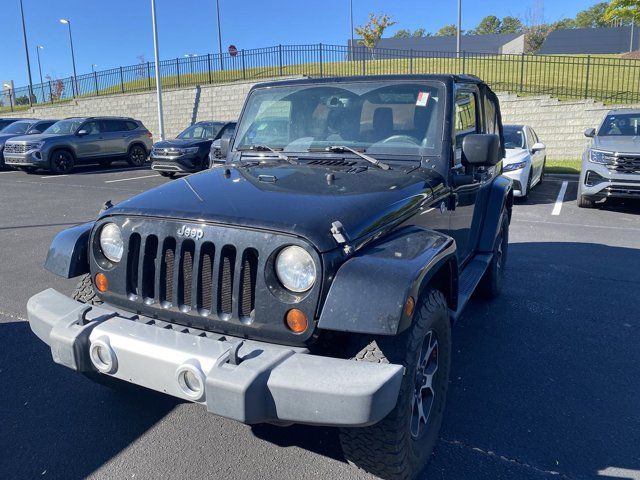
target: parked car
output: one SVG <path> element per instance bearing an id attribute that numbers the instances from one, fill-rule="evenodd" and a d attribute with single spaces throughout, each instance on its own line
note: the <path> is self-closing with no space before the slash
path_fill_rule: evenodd
<path id="1" fill-rule="evenodd" d="M 583 154 L 577 201 L 579 207 L 588 208 L 594 206 L 595 202 L 603 199 L 615 197 L 620 198 L 640 198 L 640 110 L 634 109 L 616 109 L 608 112 L 598 129 L 590 128 L 585 131 L 585 136 L 591 138 L 591 142 Z"/>
<path id="2" fill-rule="evenodd" d="M 236 124 L 234 123 L 232 128 L 230 128 L 221 135 L 217 139 L 212 142 L 209 154 L 209 168 L 213 167 L 217 164 L 219 165 L 225 162 L 225 160 L 222 156 L 221 151 L 221 145 L 223 137 L 228 140 L 232 138 L 235 131 Z"/>
<path id="3" fill-rule="evenodd" d="M 532 188 L 543 181 L 546 161 L 546 145 L 541 143 L 535 131 L 528 125 L 504 125 L 504 137 L 506 156 L 503 162 L 503 174 L 513 180 L 514 195 L 526 199 Z"/>
<path id="4" fill-rule="evenodd" d="M 77 164 L 90 163 L 99 163 L 104 166 L 109 166 L 114 159 L 125 158 L 131 166 L 142 166 L 146 162 L 152 143 L 152 135 L 140 121 L 125 117 L 72 117 L 54 123 L 41 134 L 16 137 L 7 141 L 4 148 L 5 163 L 29 172 L 42 169 L 58 174 L 69 173 Z"/>
<path id="5" fill-rule="evenodd" d="M 176 139 L 157 142 L 153 146 L 151 153 L 152 169 L 160 172 L 162 176 L 172 177 L 177 173 L 190 173 L 199 171 L 209 167 L 209 154 L 212 142 L 235 128 L 235 122 L 202 121 L 192 125 L 178 135 Z"/>
<path id="6" fill-rule="evenodd" d="M 23 118 L 4 118 L 0 117 L 0 132 L 6 127 L 12 123 L 21 120 L 23 120 Z"/>
<path id="7" fill-rule="evenodd" d="M 4 128 L 0 133 L 0 170 L 5 169 L 4 154 L 4 147 L 7 140 L 18 136 L 40 134 L 58 120 L 22 119 L 11 124 Z"/>
<path id="8" fill-rule="evenodd" d="M 513 194 L 511 180 L 499 174 L 504 156 L 498 98 L 478 77 L 459 75 L 406 75 L 292 80 L 254 86 L 249 93 L 233 139 L 220 145 L 227 164 L 191 177 L 188 181 L 168 183 L 116 205 L 107 204 L 95 221 L 64 230 L 54 238 L 44 267 L 66 278 L 80 278 L 72 299 L 50 288 L 30 298 L 26 309 L 32 331 L 51 347 L 53 360 L 102 383 L 120 387 L 129 382 L 205 405 L 209 412 L 246 423 L 337 425 L 346 459 L 385 479 L 414 479 L 429 460 L 443 418 L 452 352 L 451 326 L 476 290 L 490 298 L 499 293 L 505 269 Z M 261 133 L 259 145 L 252 133 L 266 116 L 278 116 L 287 129 Z"/>

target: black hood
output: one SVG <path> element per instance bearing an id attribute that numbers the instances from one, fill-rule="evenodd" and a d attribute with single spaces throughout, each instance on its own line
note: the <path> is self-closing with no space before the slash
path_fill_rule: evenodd
<path id="1" fill-rule="evenodd" d="M 360 238 L 395 220 L 401 219 L 431 194 L 431 185 L 440 181 L 435 173 L 420 168 L 408 173 L 399 169 L 386 171 L 375 168 L 361 169 L 356 173 L 315 166 L 293 165 L 279 163 L 235 168 L 220 167 L 176 180 L 131 198 L 109 209 L 104 215 L 135 215 L 177 218 L 195 222 L 211 222 L 290 233 L 306 238 L 321 251 L 332 250 L 337 245 L 330 231 L 332 222 L 341 221 L 351 241 Z M 333 173 L 334 180 L 327 179 L 328 173 Z"/>
<path id="2" fill-rule="evenodd" d="M 180 139 L 176 138 L 178 139 L 166 140 L 158 142 L 153 145 L 154 148 L 185 148 L 197 146 L 210 146 L 212 139 Z"/>

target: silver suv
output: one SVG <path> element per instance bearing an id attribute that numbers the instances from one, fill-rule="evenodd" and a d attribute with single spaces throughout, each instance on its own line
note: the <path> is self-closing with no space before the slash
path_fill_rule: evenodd
<path id="1" fill-rule="evenodd" d="M 595 201 L 612 197 L 629 198 L 640 198 L 640 110 L 634 109 L 618 109 L 609 111 L 597 131 L 593 128 L 588 129 L 584 132 L 586 136 L 593 139 L 583 155 L 577 202 L 579 207 L 593 207 Z"/>
<path id="2" fill-rule="evenodd" d="M 114 160 L 120 158 L 126 159 L 131 166 L 142 166 L 146 161 L 152 145 L 152 134 L 140 121 L 123 117 L 72 117 L 57 122 L 45 130 L 42 134 L 16 137 L 6 142 L 4 150 L 5 163 L 29 172 L 39 169 L 44 169 L 59 174 L 67 173 L 73 169 L 75 165 L 83 163 L 98 163 L 106 167 Z"/>

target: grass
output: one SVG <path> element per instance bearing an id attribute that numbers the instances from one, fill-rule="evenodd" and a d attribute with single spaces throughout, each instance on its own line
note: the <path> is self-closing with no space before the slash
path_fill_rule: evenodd
<path id="1" fill-rule="evenodd" d="M 581 170 L 581 159 L 572 159 L 570 160 L 547 160 L 545 167 L 545 173 L 556 174 L 579 174 Z"/>

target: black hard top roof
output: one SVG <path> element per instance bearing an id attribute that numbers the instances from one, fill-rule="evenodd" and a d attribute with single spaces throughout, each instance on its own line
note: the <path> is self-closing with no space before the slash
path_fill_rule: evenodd
<path id="1" fill-rule="evenodd" d="M 484 84 L 485 82 L 477 76 L 471 75 L 437 74 L 404 74 L 402 75 L 366 75 L 339 77 L 309 77 L 298 79 L 275 81 L 256 84 L 253 88 L 259 88 L 276 86 L 297 85 L 323 84 L 332 83 L 348 83 L 358 81 L 367 81 L 371 82 L 380 81 L 389 81 L 422 80 L 439 81 L 446 84 L 451 83 L 465 83 Z"/>

